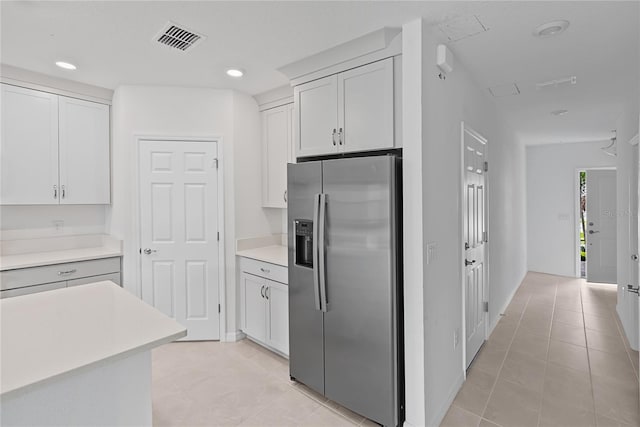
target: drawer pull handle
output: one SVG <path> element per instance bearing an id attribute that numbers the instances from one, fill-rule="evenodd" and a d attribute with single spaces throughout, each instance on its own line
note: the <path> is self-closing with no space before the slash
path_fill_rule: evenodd
<path id="1" fill-rule="evenodd" d="M 267 274 L 271 272 L 269 271 L 271 270 L 267 269 L 261 267 L 260 269 L 263 273 L 267 273 Z"/>
<path id="2" fill-rule="evenodd" d="M 72 270 L 63 271 L 59 271 L 58 274 L 59 276 L 71 274 L 75 273 L 77 271 L 76 269 L 72 269 Z"/>

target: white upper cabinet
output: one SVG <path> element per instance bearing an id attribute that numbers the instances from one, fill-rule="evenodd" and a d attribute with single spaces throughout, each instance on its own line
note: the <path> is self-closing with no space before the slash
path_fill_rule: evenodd
<path id="1" fill-rule="evenodd" d="M 262 111 L 263 145 L 263 207 L 286 208 L 287 172 L 287 162 L 291 160 L 293 132 L 292 128 L 293 104 L 290 103 L 282 106 Z"/>
<path id="2" fill-rule="evenodd" d="M 294 99 L 297 113 L 295 141 L 297 157 L 304 157 L 340 153 L 394 148 L 394 61 L 392 57 L 294 87 Z"/>
<path id="3" fill-rule="evenodd" d="M 61 96 L 59 100 L 59 148 L 61 204 L 110 204 L 110 178 L 109 167 L 110 163 L 109 138 L 109 106 Z"/>
<path id="4" fill-rule="evenodd" d="M 2 84 L 2 97 L 1 184 L 0 205 L 75 204 L 110 204 L 110 161 L 109 136 L 110 122 L 108 105 L 85 101 L 29 89 Z"/>
<path id="5" fill-rule="evenodd" d="M 0 204 L 7 205 L 30 204 L 57 204 L 59 199 L 58 176 L 58 96 L 38 91 L 2 84 L 1 149 L 1 177 Z"/>
<path id="6" fill-rule="evenodd" d="M 338 93 L 339 151 L 350 152 L 394 148 L 394 101 L 393 58 L 383 60 L 338 74 Z"/>
<path id="7" fill-rule="evenodd" d="M 296 157 L 312 156 L 330 153 L 337 151 L 338 108 L 338 91 L 337 86 L 338 78 L 337 74 L 294 87 L 294 101 L 296 105 Z"/>

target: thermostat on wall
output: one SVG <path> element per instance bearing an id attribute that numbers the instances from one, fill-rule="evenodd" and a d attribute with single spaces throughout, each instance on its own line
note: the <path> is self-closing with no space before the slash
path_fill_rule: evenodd
<path id="1" fill-rule="evenodd" d="M 442 71 L 446 73 L 450 73 L 453 69 L 453 56 L 451 52 L 445 44 L 441 44 L 437 46 L 437 65 Z"/>

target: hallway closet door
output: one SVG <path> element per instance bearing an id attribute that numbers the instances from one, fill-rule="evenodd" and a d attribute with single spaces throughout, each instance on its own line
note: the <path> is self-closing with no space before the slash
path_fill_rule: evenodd
<path id="1" fill-rule="evenodd" d="M 616 233 L 617 221 L 616 214 L 617 210 L 616 201 L 616 170 L 588 170 L 587 175 L 587 233 L 586 237 L 587 245 L 587 282 L 617 284 L 617 243 Z"/>

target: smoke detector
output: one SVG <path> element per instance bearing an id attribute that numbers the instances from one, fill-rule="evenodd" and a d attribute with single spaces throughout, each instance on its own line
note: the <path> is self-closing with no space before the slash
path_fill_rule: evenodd
<path id="1" fill-rule="evenodd" d="M 152 40 L 169 47 L 184 51 L 191 49 L 206 39 L 205 35 L 198 33 L 176 23 L 169 21 L 156 35 Z"/>
<path id="2" fill-rule="evenodd" d="M 545 23 L 535 28 L 533 32 L 534 36 L 543 38 L 557 35 L 565 31 L 569 26 L 569 21 L 565 20 L 558 20 Z"/>

